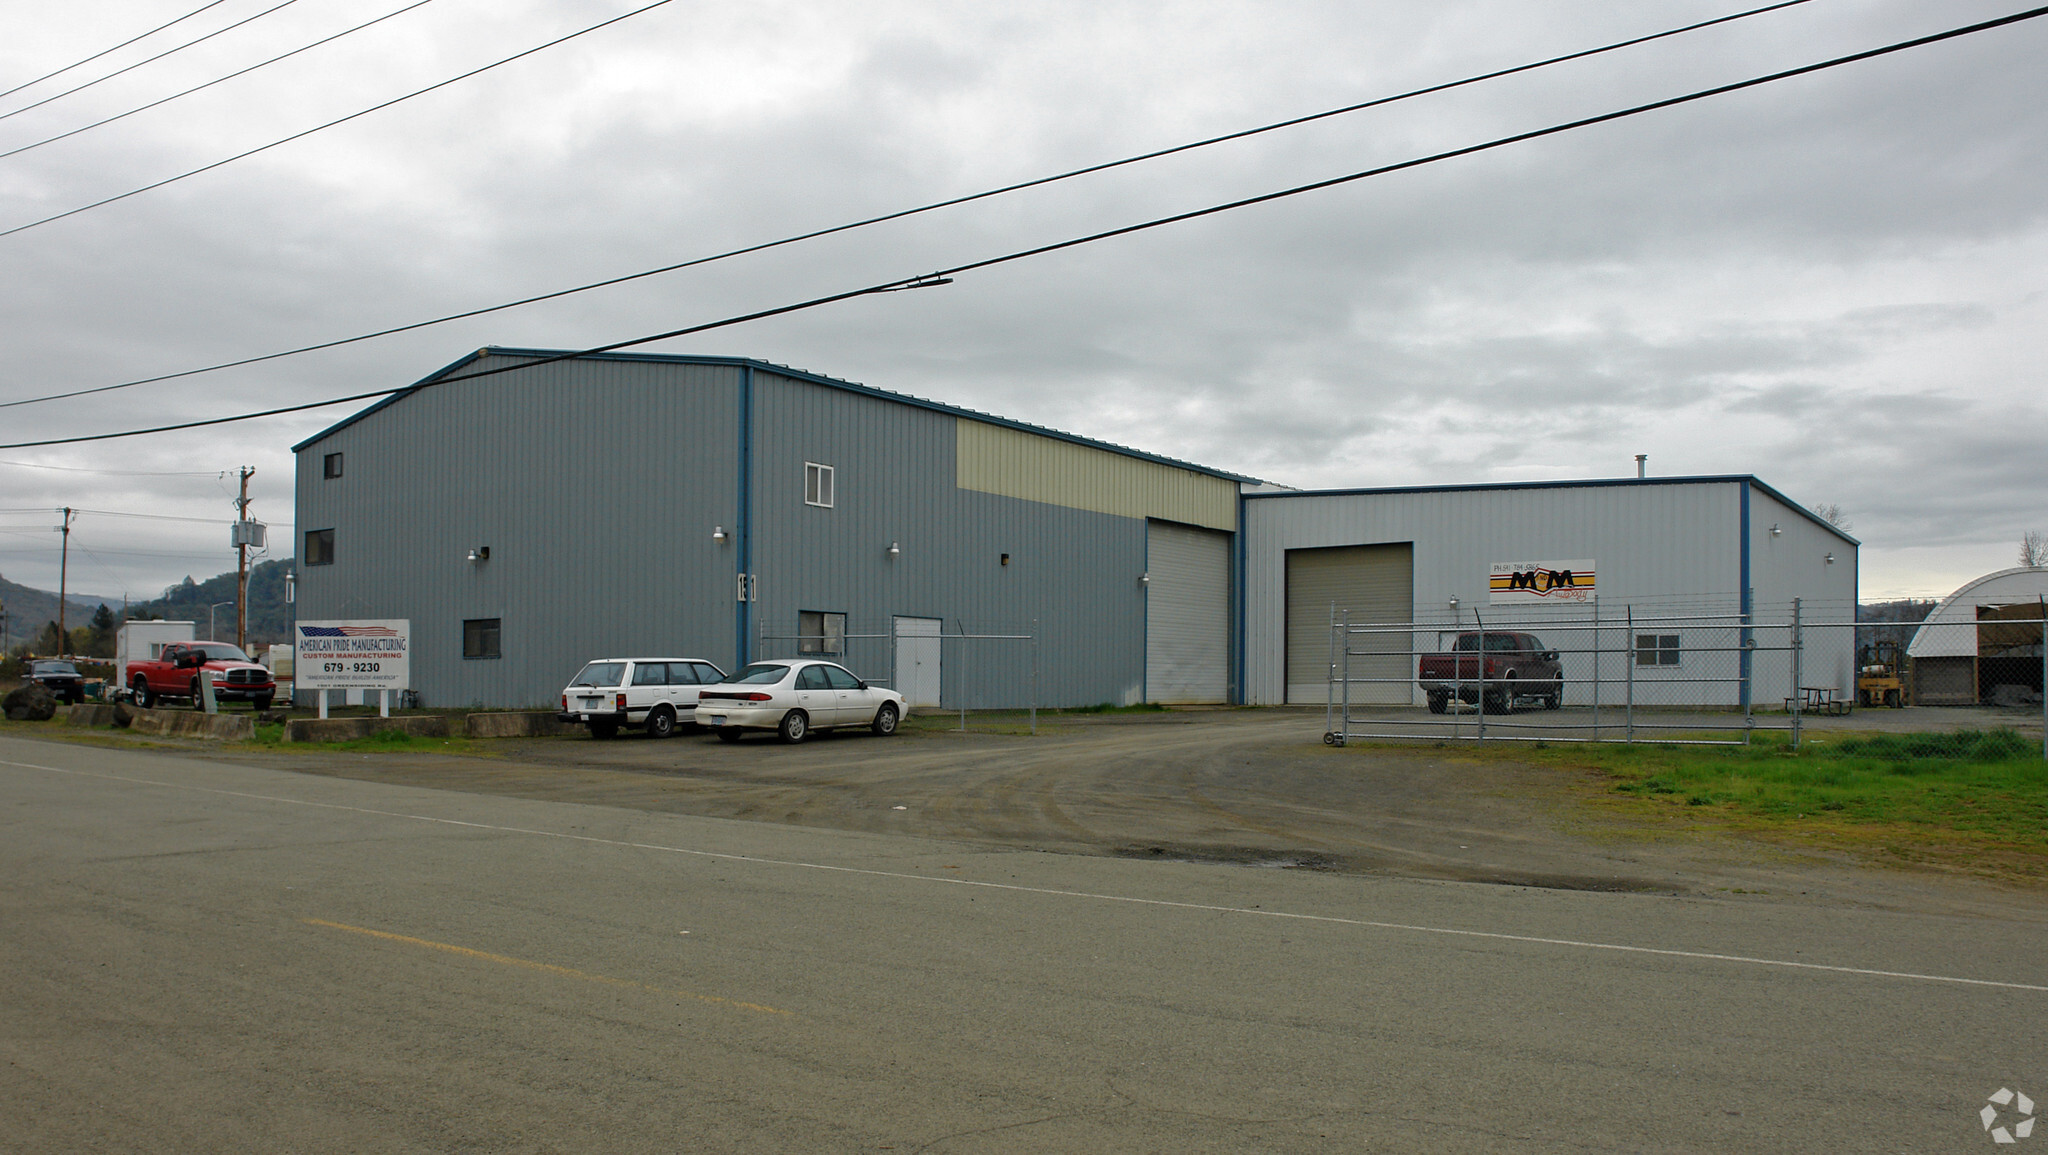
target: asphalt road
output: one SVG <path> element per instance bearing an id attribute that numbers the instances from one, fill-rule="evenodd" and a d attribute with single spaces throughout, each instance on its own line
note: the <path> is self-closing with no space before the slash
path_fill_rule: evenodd
<path id="1" fill-rule="evenodd" d="M 1774 900 L 1548 889 L 1038 852 L 885 833 L 811 828 L 314 776 L 175 755 L 0 738 L 0 1147 L 7 1150 L 518 1151 L 1958 1151 L 1993 1145 L 1977 1113 L 2001 1086 L 2048 1100 L 2048 923 L 2022 903 L 1997 918 Z"/>

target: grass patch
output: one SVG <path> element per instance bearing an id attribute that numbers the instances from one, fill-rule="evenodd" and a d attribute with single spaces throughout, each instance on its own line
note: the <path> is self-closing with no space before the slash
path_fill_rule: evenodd
<path id="1" fill-rule="evenodd" d="M 1888 734 L 1810 741 L 1795 750 L 1776 735 L 1760 735 L 1748 746 L 1613 745 L 1543 750 L 1535 760 L 1596 770 L 1607 776 L 1613 793 L 1648 804 L 1708 808 L 1768 824 L 1800 824 L 1962 837 L 1966 841 L 2048 852 L 2048 765 L 2042 762 L 2040 744 L 2008 729 L 1937 734 Z"/>

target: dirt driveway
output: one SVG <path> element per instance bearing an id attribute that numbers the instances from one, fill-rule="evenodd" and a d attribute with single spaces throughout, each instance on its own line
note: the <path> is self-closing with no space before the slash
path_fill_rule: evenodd
<path id="1" fill-rule="evenodd" d="M 1879 869 L 1824 848 L 1641 820 L 1600 801 L 1605 787 L 1566 770 L 1527 766 L 1491 753 L 1475 758 L 1455 748 L 1323 745 L 1321 710 L 1262 709 L 1059 719 L 1034 736 L 948 731 L 940 719 L 923 720 L 888 739 L 848 732 L 786 747 L 764 737 L 729 745 L 689 731 L 666 741 L 632 735 L 608 742 L 572 737 L 487 743 L 485 757 L 268 751 L 226 755 L 284 769 L 427 787 L 746 820 L 948 839 L 1044 851 L 1178 859 L 1576 889 L 1782 895 L 1900 907 L 1962 909 L 1977 903 L 2038 905 L 2034 896 L 1958 880 Z"/>

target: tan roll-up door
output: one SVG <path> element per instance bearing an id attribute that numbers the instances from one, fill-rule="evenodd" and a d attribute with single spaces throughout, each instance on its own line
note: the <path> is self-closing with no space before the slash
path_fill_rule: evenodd
<path id="1" fill-rule="evenodd" d="M 1159 703 L 1214 703 L 1228 700 L 1231 535 L 1154 519 L 1148 523 L 1146 611 L 1146 700 Z"/>
<path id="2" fill-rule="evenodd" d="M 1340 617 L 1348 609 L 1352 623 L 1409 623 L 1413 617 L 1413 546 L 1405 543 L 1287 550 L 1286 554 L 1287 702 L 1319 704 L 1329 701 L 1328 682 L 1332 648 L 1330 622 L 1333 603 Z M 1353 635 L 1350 648 L 1384 653 L 1386 657 L 1351 658 L 1351 677 L 1385 680 L 1351 685 L 1350 698 L 1353 702 L 1404 703 L 1412 702 L 1410 658 L 1413 636 L 1405 632 Z"/>

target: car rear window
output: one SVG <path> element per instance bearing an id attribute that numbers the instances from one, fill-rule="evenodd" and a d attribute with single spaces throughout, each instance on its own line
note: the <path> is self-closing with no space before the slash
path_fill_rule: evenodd
<path id="1" fill-rule="evenodd" d="M 727 680 L 731 684 L 773 684 L 781 681 L 789 669 L 788 665 L 767 663 L 758 663 L 745 667 Z"/>
<path id="2" fill-rule="evenodd" d="M 594 662 L 586 665 L 580 673 L 572 680 L 571 685 L 586 685 L 594 687 L 614 687 L 619 685 L 623 677 L 625 666 L 624 662 Z"/>

